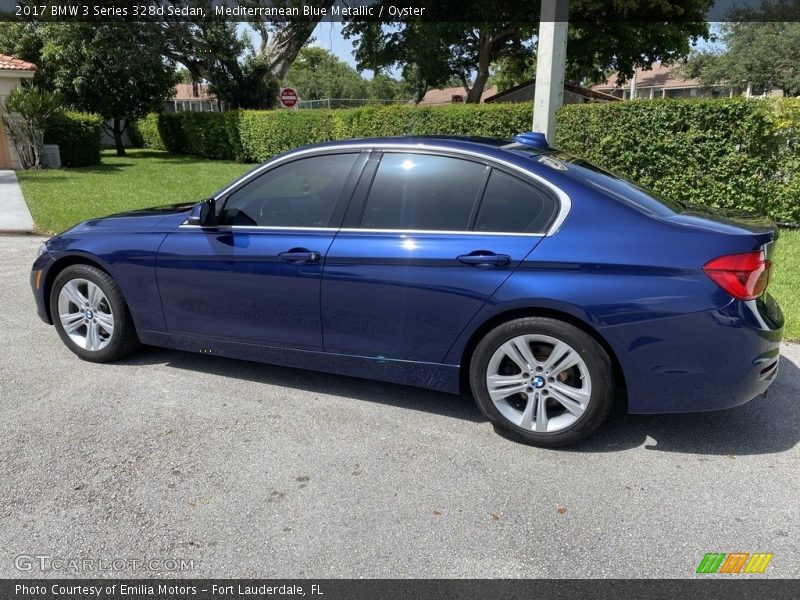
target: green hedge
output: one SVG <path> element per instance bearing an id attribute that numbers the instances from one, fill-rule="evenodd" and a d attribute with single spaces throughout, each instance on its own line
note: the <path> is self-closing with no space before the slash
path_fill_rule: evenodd
<path id="1" fill-rule="evenodd" d="M 145 147 L 168 150 L 173 153 L 191 154 L 208 158 L 223 158 L 249 162 L 261 162 L 276 154 L 307 144 L 338 139 L 411 134 L 443 134 L 506 137 L 530 129 L 531 107 L 527 104 L 508 104 L 504 105 L 461 105 L 426 107 L 399 106 L 358 108 L 345 110 L 313 110 L 235 111 L 224 113 L 207 113 L 187 112 L 150 115 L 136 123 L 134 136 L 140 139 Z"/>
<path id="2" fill-rule="evenodd" d="M 58 144 L 60 152 L 62 166 L 73 167 L 95 165 L 100 163 L 101 138 L 103 120 L 100 115 L 65 111 L 49 117 L 43 141 L 47 144 Z"/>
<path id="3" fill-rule="evenodd" d="M 669 198 L 696 205 L 737 208 L 769 215 L 780 221 L 800 222 L 800 143 L 800 100 L 754 100 L 734 98 L 728 99 L 661 100 L 584 105 L 565 105 L 559 112 L 556 144 L 561 148 L 635 181 Z"/>
<path id="4" fill-rule="evenodd" d="M 780 221 L 800 223 L 800 99 L 758 100 L 724 99 L 659 100 L 564 106 L 559 113 L 556 145 L 667 196 L 690 204 L 740 208 L 769 215 Z M 475 135 L 506 138 L 531 128 L 531 104 L 517 104 L 367 107 L 343 110 L 237 111 L 222 113 L 177 113 L 151 115 L 137 123 L 135 133 L 146 147 L 211 158 L 261 162 L 281 152 L 308 144 L 338 139 L 413 134 Z"/>

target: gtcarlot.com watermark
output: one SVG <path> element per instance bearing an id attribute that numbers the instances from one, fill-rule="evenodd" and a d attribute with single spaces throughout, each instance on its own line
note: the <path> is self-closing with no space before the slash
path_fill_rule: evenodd
<path id="1" fill-rule="evenodd" d="M 198 562 L 192 559 L 174 558 L 163 559 L 123 558 L 82 558 L 64 557 L 39 554 L 20 554 L 14 558 L 14 567 L 20 571 L 27 572 L 35 571 L 44 572 L 84 573 L 106 573 L 139 572 L 143 571 L 161 573 L 172 573 L 192 571 L 198 566 Z"/>

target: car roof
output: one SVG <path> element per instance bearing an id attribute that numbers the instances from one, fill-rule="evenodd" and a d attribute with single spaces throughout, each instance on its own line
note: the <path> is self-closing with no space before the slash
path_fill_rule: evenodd
<path id="1" fill-rule="evenodd" d="M 400 145 L 423 148 L 427 146 L 474 152 L 481 152 L 490 155 L 494 154 L 498 151 L 511 151 L 520 145 L 510 139 L 476 136 L 438 135 L 409 135 L 405 136 L 397 136 L 362 138 L 339 140 L 310 145 L 304 148 L 310 149 L 314 148 L 323 149 L 333 147 L 345 147 L 350 146 L 359 147 Z M 545 154 L 549 149 L 530 146 L 525 148 L 529 152 L 538 151 Z"/>

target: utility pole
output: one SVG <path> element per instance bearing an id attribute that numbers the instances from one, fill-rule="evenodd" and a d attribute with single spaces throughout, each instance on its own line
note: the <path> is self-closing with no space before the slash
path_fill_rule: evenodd
<path id="1" fill-rule="evenodd" d="M 562 106 L 565 74 L 569 8 L 569 0 L 542 0 L 537 48 L 537 60 L 533 122 L 533 131 L 543 132 L 551 145 L 555 143 L 556 125 L 556 111 Z"/>

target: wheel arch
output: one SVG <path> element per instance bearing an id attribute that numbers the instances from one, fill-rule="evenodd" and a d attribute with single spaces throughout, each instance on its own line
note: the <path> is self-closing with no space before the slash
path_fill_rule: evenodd
<path id="1" fill-rule="evenodd" d="M 469 389 L 469 365 L 475 349 L 482 338 L 490 331 L 501 324 L 518 318 L 531 317 L 543 317 L 557 319 L 568 323 L 582 330 L 594 338 L 606 352 L 611 360 L 614 372 L 614 377 L 618 388 L 627 389 L 625 374 L 617 355 L 612 346 L 598 330 L 583 320 L 565 311 L 543 307 L 521 307 L 507 310 L 492 316 L 486 320 L 473 331 L 468 340 L 461 355 L 460 366 L 461 379 L 460 383 L 462 391 Z"/>
<path id="2" fill-rule="evenodd" d="M 94 267 L 113 277 L 109 269 L 96 257 L 84 254 L 69 254 L 60 257 L 50 266 L 45 277 L 43 288 L 44 303 L 47 317 L 50 324 L 53 324 L 53 320 L 50 302 L 50 297 L 53 284 L 58 275 L 65 269 L 72 265 L 82 264 Z"/>

